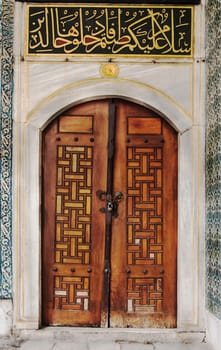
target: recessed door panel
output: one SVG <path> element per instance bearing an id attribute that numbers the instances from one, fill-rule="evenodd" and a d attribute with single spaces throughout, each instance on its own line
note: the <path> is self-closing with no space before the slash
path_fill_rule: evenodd
<path id="1" fill-rule="evenodd" d="M 176 262 L 177 210 L 177 136 L 175 131 L 161 118 L 153 112 L 137 105 L 118 100 L 112 101 L 107 100 L 92 102 L 70 109 L 50 124 L 43 134 L 43 324 L 59 325 L 115 327 L 176 327 Z"/>

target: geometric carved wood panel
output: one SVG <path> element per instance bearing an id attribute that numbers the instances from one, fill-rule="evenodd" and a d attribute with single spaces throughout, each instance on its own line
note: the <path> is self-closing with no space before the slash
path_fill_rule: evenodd
<path id="1" fill-rule="evenodd" d="M 156 278 L 146 277 L 144 278 L 127 278 L 128 308 L 127 312 L 148 312 L 152 313 L 157 312 L 163 312 L 163 278 Z"/>
<path id="2" fill-rule="evenodd" d="M 55 276 L 54 279 L 55 292 L 54 301 L 54 309 L 72 310 L 76 310 L 89 311 L 89 299 L 90 279 L 89 277 L 65 276 Z"/>
<path id="3" fill-rule="evenodd" d="M 163 263 L 163 224 L 162 219 L 163 207 L 163 199 L 162 201 L 163 189 L 162 181 L 163 175 L 163 166 L 162 147 L 156 147 L 147 148 L 141 147 L 129 147 L 127 151 L 127 224 L 127 263 L 130 265 L 137 265 L 142 264 L 157 265 Z"/>
<path id="4" fill-rule="evenodd" d="M 112 252 L 114 258 L 111 274 L 112 291 L 111 296 L 111 312 L 110 323 L 111 327 L 176 327 L 176 267 L 177 193 L 177 134 L 163 119 L 150 110 L 128 103 L 120 101 L 117 110 L 116 143 L 116 153 L 114 175 L 114 190 L 123 192 L 124 197 L 119 204 L 119 218 L 113 219 L 113 245 Z"/>
<path id="5" fill-rule="evenodd" d="M 112 128 L 110 101 L 93 101 L 72 108 L 51 123 L 44 134 L 43 178 L 44 182 L 43 206 L 44 210 L 43 224 L 43 301 L 44 324 L 82 326 L 139 327 L 176 327 L 176 259 L 177 195 L 176 191 L 177 175 L 177 134 L 163 119 L 150 110 L 127 102 L 115 100 L 116 124 L 114 146 L 108 150 L 108 128 Z M 110 216 L 111 230 L 107 226 L 105 207 L 108 211 L 108 204 L 118 191 L 122 191 L 123 197 L 119 202 L 115 202 L 117 215 Z M 110 197 L 105 203 L 105 194 L 111 182 L 107 167 L 109 163 L 109 155 L 114 150 L 113 186 Z M 107 249 L 111 249 L 108 260 L 110 268 L 105 269 Z M 104 276 L 109 272 L 109 290 Z M 106 297 L 108 302 L 108 309 L 103 305 Z M 104 194 L 101 198 L 97 195 L 100 191 Z"/>
<path id="6" fill-rule="evenodd" d="M 66 146 L 57 146 L 57 175 L 56 198 L 56 232 L 55 263 L 82 264 L 89 264 L 91 257 L 91 222 L 92 200 L 92 147 Z"/>
<path id="7" fill-rule="evenodd" d="M 100 201 L 95 195 L 97 190 L 106 186 L 106 151 L 104 147 L 107 137 L 107 120 L 108 102 L 89 102 L 79 106 L 72 107 L 50 123 L 43 133 L 43 152 L 42 167 L 43 185 L 42 200 L 43 204 L 42 265 L 43 276 L 42 287 L 42 312 L 43 318 L 42 323 L 46 325 L 87 326 L 95 326 L 101 324 L 101 307 L 103 275 L 105 216 L 99 211 Z"/>

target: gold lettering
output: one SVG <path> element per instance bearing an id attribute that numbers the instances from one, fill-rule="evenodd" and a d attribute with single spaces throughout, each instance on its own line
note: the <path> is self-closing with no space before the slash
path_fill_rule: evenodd
<path id="1" fill-rule="evenodd" d="M 177 56 L 182 55 L 187 56 L 191 55 L 192 49 L 192 27 L 193 7 L 168 7 L 170 6 L 159 7 L 140 5 L 134 7 L 118 6 L 120 7 L 103 5 L 99 6 L 80 7 L 76 5 L 70 5 L 65 7 L 61 5 L 55 7 L 44 5 L 46 6 L 28 6 L 29 12 L 28 37 L 28 54 L 98 54 L 148 55 Z"/>

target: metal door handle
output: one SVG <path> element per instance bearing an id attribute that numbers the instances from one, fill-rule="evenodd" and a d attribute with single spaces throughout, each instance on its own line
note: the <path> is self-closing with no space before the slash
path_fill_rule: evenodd
<path id="1" fill-rule="evenodd" d="M 100 190 L 99 189 L 96 193 L 97 197 L 102 201 L 106 201 L 106 207 L 103 207 L 99 209 L 102 213 L 106 213 L 107 212 L 112 213 L 112 216 L 117 217 L 118 217 L 118 207 L 119 203 L 123 198 L 123 193 L 119 191 L 115 192 L 114 196 L 111 195 L 104 191 Z"/>
<path id="2" fill-rule="evenodd" d="M 118 209 L 119 203 L 123 198 L 123 193 L 121 192 L 115 192 L 114 198 L 112 202 L 113 204 L 113 215 L 114 217 L 118 217 Z"/>
<path id="3" fill-rule="evenodd" d="M 114 200 L 118 202 L 120 202 L 121 199 L 123 199 L 123 193 L 121 192 L 115 192 Z"/>

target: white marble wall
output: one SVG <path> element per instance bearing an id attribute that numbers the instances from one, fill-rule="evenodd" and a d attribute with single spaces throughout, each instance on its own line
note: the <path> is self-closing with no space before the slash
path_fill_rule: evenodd
<path id="1" fill-rule="evenodd" d="M 215 316 L 211 313 L 207 311 L 206 315 L 206 319 L 207 337 L 207 341 L 213 346 L 214 350 L 219 350 L 220 348 L 221 334 L 220 336 L 221 324 L 221 320 L 220 320 Z"/>
<path id="2" fill-rule="evenodd" d="M 12 302 L 13 301 L 5 299 L 7 300 L 0 300 L 0 337 L 3 336 L 9 335 L 11 333 L 12 327 L 12 319 L 13 311 L 12 306 Z"/>
<path id="3" fill-rule="evenodd" d="M 24 6 L 16 3 L 16 29 L 16 41 L 14 117 L 14 205 L 13 209 L 14 217 L 13 227 L 15 247 L 14 262 L 14 291 L 15 299 L 14 324 L 16 328 L 38 328 L 41 321 L 41 263 L 41 221 L 40 208 L 41 174 L 40 169 L 41 131 L 51 119 L 70 106 L 89 100 L 114 96 L 130 100 L 154 109 L 174 126 L 179 133 L 179 184 L 178 273 L 178 328 L 191 329 L 195 330 L 203 326 L 204 298 L 204 192 L 204 53 L 202 36 L 203 6 L 197 6 L 195 13 L 195 56 L 191 59 L 160 59 L 153 61 L 149 59 L 115 58 L 112 63 L 117 73 L 107 79 L 102 72 L 105 64 L 108 64 L 108 58 L 78 59 L 71 58 L 68 62 L 62 59 L 42 59 L 24 57 L 23 46 Z"/>

